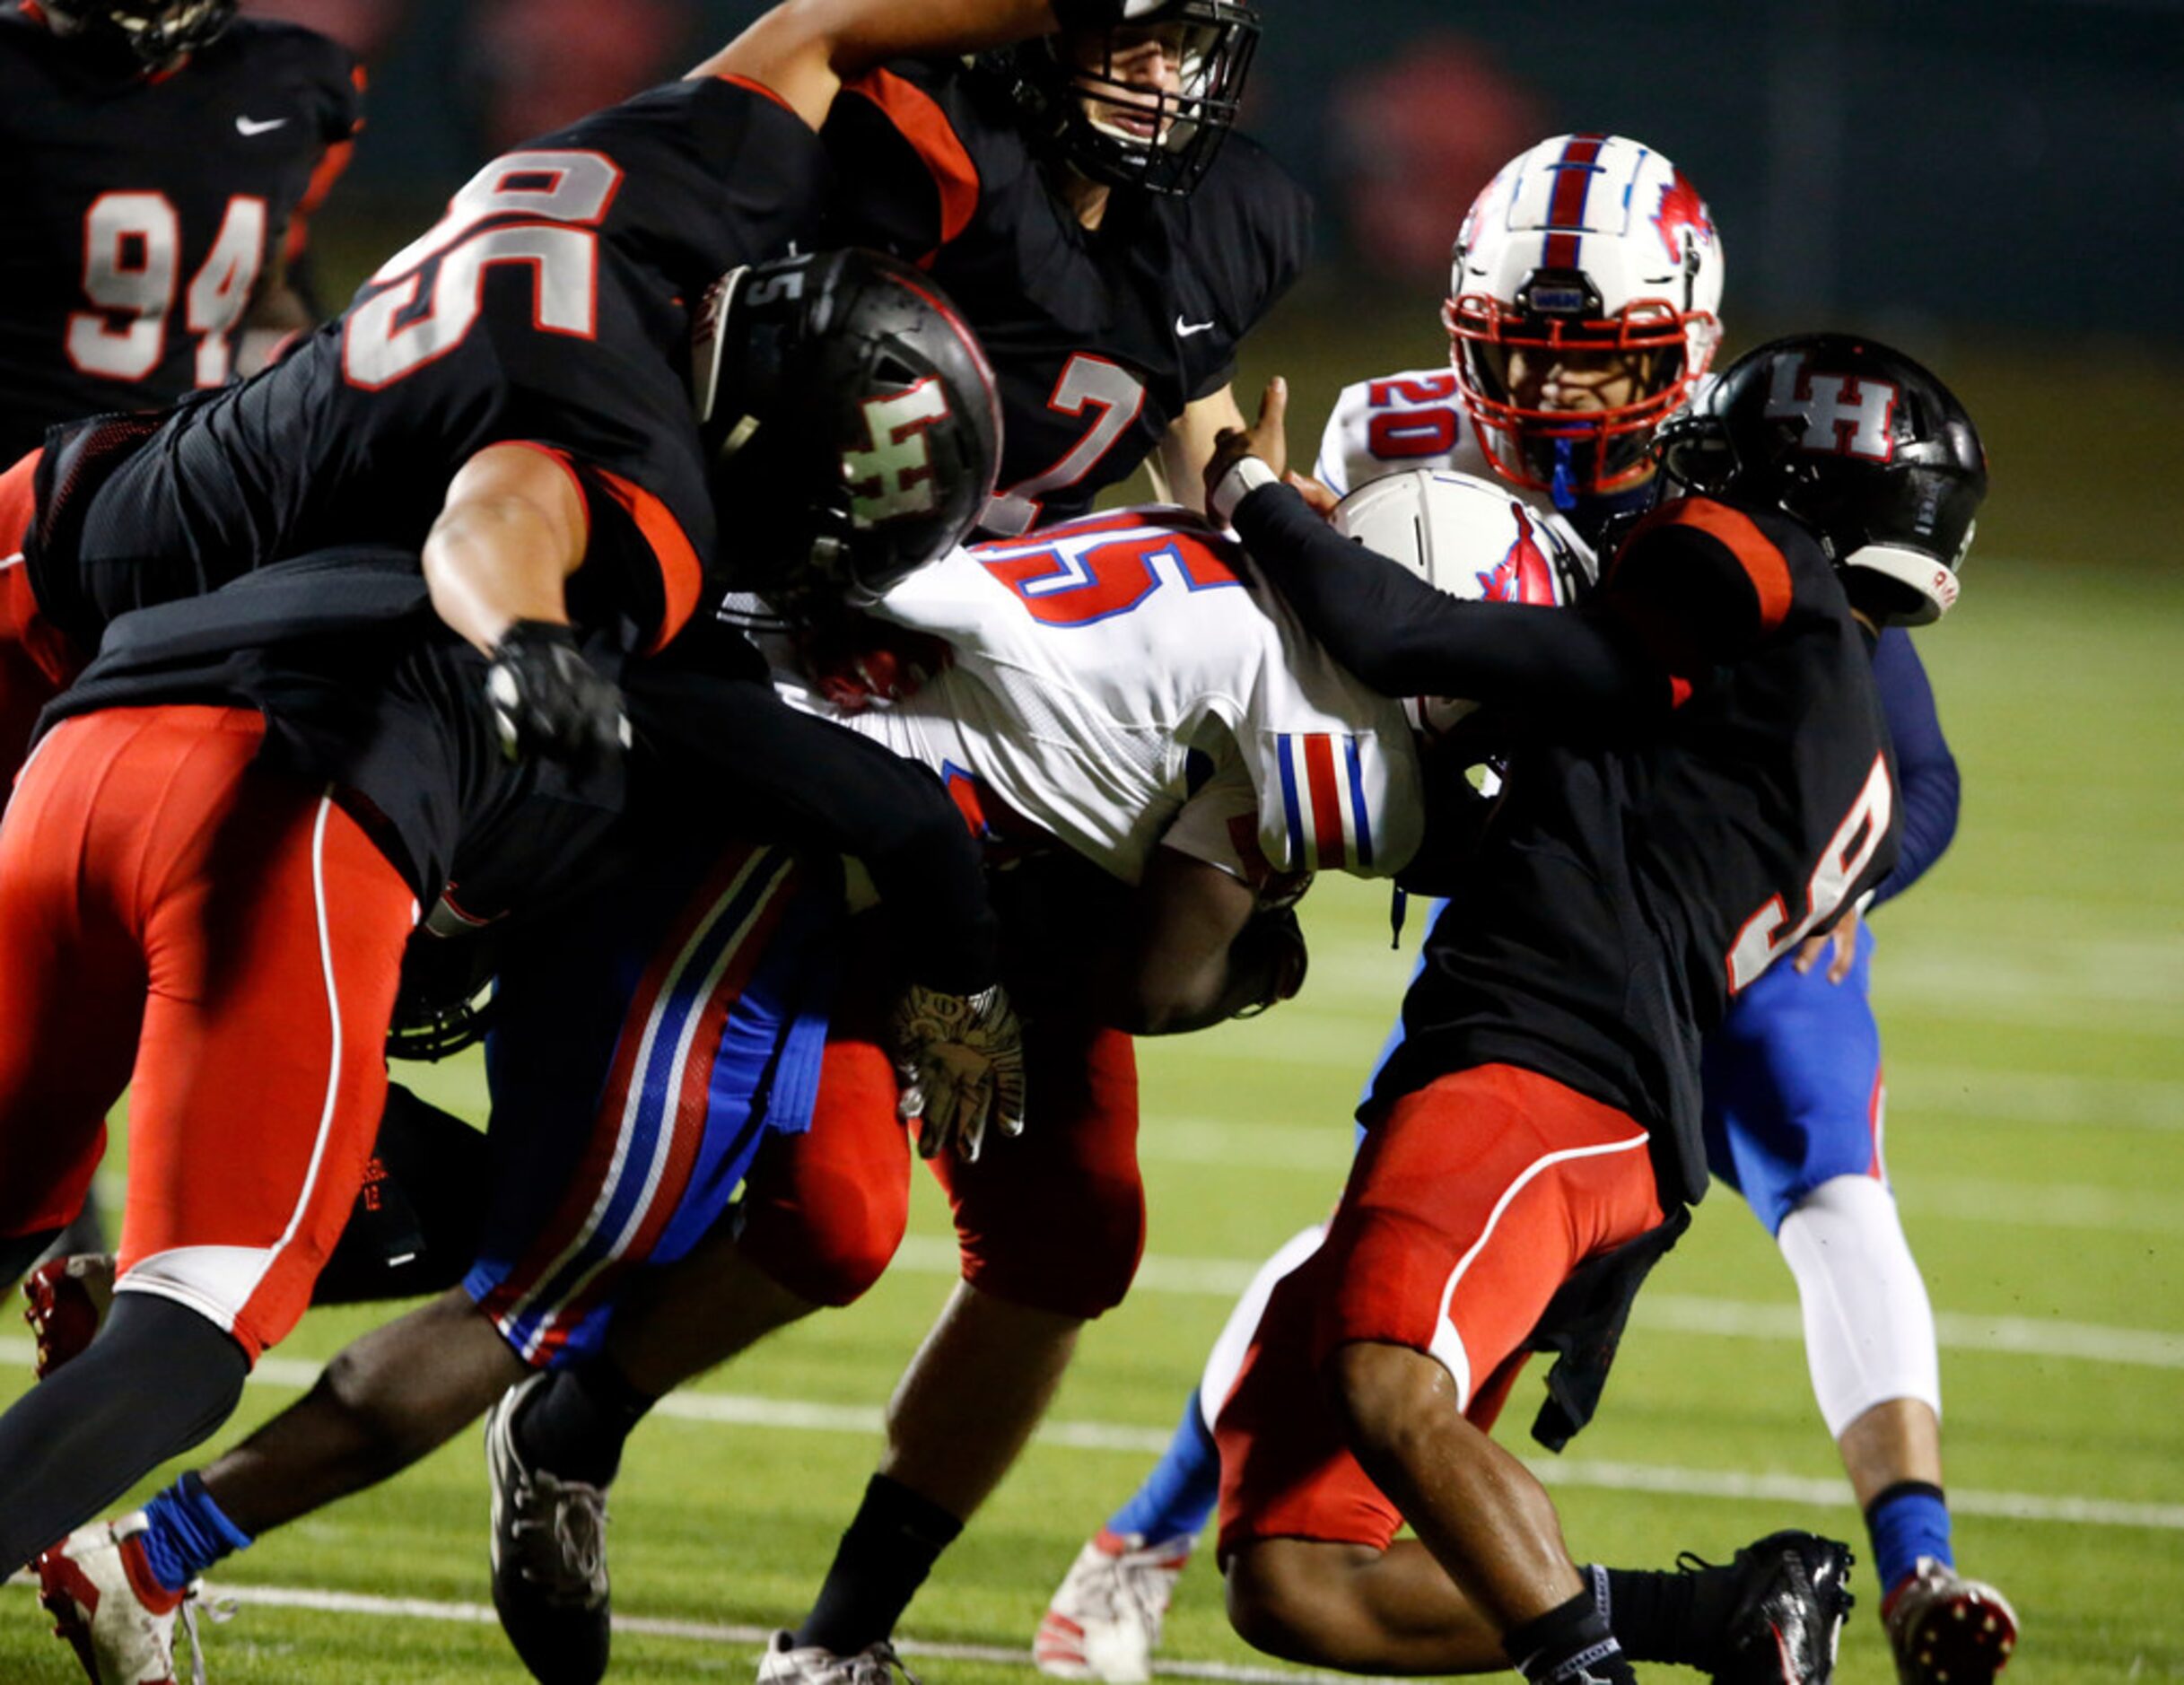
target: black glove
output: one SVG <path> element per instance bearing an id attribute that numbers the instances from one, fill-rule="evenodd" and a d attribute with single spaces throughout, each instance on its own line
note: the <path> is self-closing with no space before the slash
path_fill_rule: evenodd
<path id="1" fill-rule="evenodd" d="M 890 1014 L 889 1032 L 900 1089 L 897 1111 L 904 1121 L 921 1120 L 918 1150 L 928 1160 L 950 1147 L 965 1164 L 976 1162 L 990 1113 L 1007 1136 L 1021 1135 L 1025 1119 L 1025 1059 L 1021 1026 L 1004 990 L 999 983 L 970 996 L 950 994 L 914 983 L 906 989 Z"/>
<path id="2" fill-rule="evenodd" d="M 618 687 L 598 672 L 583 657 L 571 626 L 548 622 L 524 619 L 511 625 L 494 649 L 485 688 L 503 753 L 512 761 L 537 755 L 562 763 L 579 774 L 611 765 L 631 742 Z"/>

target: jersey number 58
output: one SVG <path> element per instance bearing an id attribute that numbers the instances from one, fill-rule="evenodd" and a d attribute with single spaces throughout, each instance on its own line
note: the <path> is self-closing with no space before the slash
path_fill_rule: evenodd
<path id="1" fill-rule="evenodd" d="M 1745 921 L 1727 956 L 1727 982 L 1732 997 L 1758 978 L 1778 956 L 1797 944 L 1808 932 L 1834 914 L 1887 835 L 1892 816 L 1893 787 L 1884 756 L 1876 755 L 1864 786 L 1824 850 L 1807 883 L 1805 913 L 1793 924 L 1782 896 L 1775 895 Z"/>

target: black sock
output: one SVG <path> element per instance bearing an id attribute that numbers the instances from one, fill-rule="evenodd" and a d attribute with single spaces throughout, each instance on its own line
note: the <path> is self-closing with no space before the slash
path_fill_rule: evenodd
<path id="1" fill-rule="evenodd" d="M 1677 1571 L 1625 1570 L 1598 1567 L 1587 1569 L 1604 1617 L 1627 1654 L 1635 1661 L 1666 1663 L 1704 1669 L 1714 1666 L 1732 1610 L 1734 1582 L 1730 1568 L 1703 1566 Z"/>
<path id="2" fill-rule="evenodd" d="M 847 1529 L 812 1611 L 795 1636 L 798 1646 L 819 1646 L 839 1655 L 852 1655 L 887 1637 L 940 1554 L 961 1532 L 963 1523 L 942 1507 L 887 1476 L 873 1475 L 857 1514 Z"/>
<path id="3" fill-rule="evenodd" d="M 1504 1635 L 1504 1648 L 1515 1665 L 1533 1685 L 1638 1685 L 1631 1665 L 1597 1606 L 1594 1587 L 1589 1587 L 1559 1606 Z"/>
<path id="4" fill-rule="evenodd" d="M 630 1384 L 610 1358 L 593 1358 L 557 1374 L 526 1400 L 512 1426 L 516 1448 L 527 1465 L 548 1471 L 561 1479 L 605 1487 L 615 1479 L 627 1437 L 658 1400 Z"/>
<path id="5" fill-rule="evenodd" d="M 0 1419 L 0 1563 L 10 1572 L 91 1519 L 161 1462 L 196 1445 L 229 1417 L 240 1399 L 249 1365 L 240 1346 L 205 1318 L 173 1301 L 143 1293 L 118 1294 L 103 1328 L 83 1354 L 16 1401 Z"/>

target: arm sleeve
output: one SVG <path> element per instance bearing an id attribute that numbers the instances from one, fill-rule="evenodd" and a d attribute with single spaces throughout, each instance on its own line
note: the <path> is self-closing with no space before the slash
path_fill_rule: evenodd
<path id="1" fill-rule="evenodd" d="M 1874 653 L 1874 677 L 1895 751 L 1903 806 L 1902 829 L 1897 864 L 1875 890 L 1874 904 L 1877 906 L 1908 887 L 1935 862 L 1952 840 L 1959 815 L 1960 781 L 1957 764 L 1944 735 L 1930 685 L 1909 635 L 1900 627 L 1883 631 Z"/>
<path id="2" fill-rule="evenodd" d="M 1293 608 L 1306 630 L 1365 685 L 1388 697 L 1446 696 L 1526 706 L 1544 720 L 1611 727 L 1664 714 L 1671 702 L 1670 674 L 1619 621 L 1539 606 L 1466 601 L 1446 595 L 1401 565 L 1333 532 L 1289 486 L 1266 485 L 1248 494 L 1236 510 L 1236 528 L 1256 564 Z"/>
<path id="3" fill-rule="evenodd" d="M 968 225 L 978 206 L 982 188 L 981 173 L 948 110 L 913 65 L 876 69 L 845 83 L 821 134 L 836 176 L 826 237 L 830 242 L 876 247 L 906 262 L 926 265 Z"/>
<path id="4" fill-rule="evenodd" d="M 727 679 L 697 660 L 668 657 L 632 672 L 625 694 L 653 791 L 645 799 L 734 835 L 776 841 L 854 856 L 866 864 L 894 927 L 911 978 L 952 993 L 972 993 L 998 978 L 999 925 L 987 899 L 978 848 L 941 783 L 928 770 L 831 722 L 796 712 L 782 703 L 761 671 Z"/>

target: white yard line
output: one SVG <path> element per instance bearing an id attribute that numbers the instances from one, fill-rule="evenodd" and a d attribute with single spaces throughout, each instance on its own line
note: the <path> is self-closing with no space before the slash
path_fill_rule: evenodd
<path id="1" fill-rule="evenodd" d="M 296 1609 L 317 1612 L 492 1626 L 498 1620 L 492 1606 L 469 1602 L 390 1597 L 311 1589 L 206 1582 L 207 1600 L 232 1601 L 240 1606 Z M 731 1623 L 708 1623 L 616 1614 L 611 1623 L 617 1633 L 724 1646 L 763 1646 L 772 1636 L 768 1628 Z M 1342 1680 L 1349 1675 L 1210 1661 L 1156 1660 L 1152 1671 L 1161 1676 L 1222 1681 L 1227 1685 L 1299 1685 L 1303 1681 Z M 1034 1665 L 1031 1651 L 1000 1646 L 901 1640 L 895 1646 L 906 1657 L 1027 1667 Z M 7 1584 L 28 1587 L 35 1582 L 19 1575 Z"/>
<path id="2" fill-rule="evenodd" d="M 1836 1509 L 1852 1506 L 1851 1492 L 1841 1480 L 1583 1460 L 1526 1459 L 1527 1464 L 1545 1484 L 1579 1489 L 1644 1491 L 1673 1496 L 1758 1501 Z M 698 1392 L 675 1393 L 659 1403 L 655 1415 L 703 1424 L 880 1437 L 884 1419 L 879 1407 Z M 2184 1503 L 2151 1503 L 2084 1497 L 1983 1491 L 1951 1487 L 1950 1504 L 1955 1514 L 2038 1522 L 2184 1532 Z M 1062 1448 L 1158 1456 L 1168 1445 L 1173 1429 L 1113 1423 L 1049 1420 L 1036 1432 L 1036 1443 Z M 251 1384 L 292 1391 L 308 1388 L 317 1377 L 319 1366 L 303 1359 L 263 1359 L 250 1378 Z M 0 1340 L 0 1362 L 29 1364 L 30 1341 Z"/>

